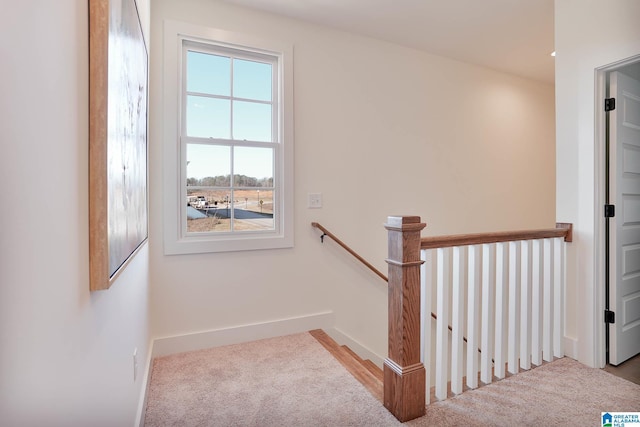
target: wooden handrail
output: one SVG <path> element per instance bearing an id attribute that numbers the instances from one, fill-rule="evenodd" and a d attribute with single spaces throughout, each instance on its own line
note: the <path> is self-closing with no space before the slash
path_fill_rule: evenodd
<path id="1" fill-rule="evenodd" d="M 545 229 L 484 233 L 452 235 L 432 237 L 426 237 L 421 239 L 421 249 L 428 249 L 470 245 L 494 243 L 512 241 L 563 237 L 566 242 L 572 242 L 572 224 L 568 223 L 557 223 L 555 229 Z"/>
<path id="2" fill-rule="evenodd" d="M 320 224 L 316 222 L 312 222 L 311 225 L 315 228 L 317 228 L 323 232 L 321 239 L 323 241 L 324 236 L 328 236 L 338 244 L 367 267 L 381 278 L 386 282 L 388 282 L 388 277 L 381 272 L 352 249 L 338 238 L 332 233 Z"/>
<path id="3" fill-rule="evenodd" d="M 323 226 L 316 222 L 311 222 L 312 227 L 316 228 L 322 231 L 324 235 L 320 235 L 322 243 L 325 236 L 329 237 L 366 266 L 386 282 L 388 283 L 388 277 L 378 270 L 371 264 L 353 250 L 336 236 Z M 437 320 L 437 316 L 432 312 L 430 314 L 433 319 Z M 449 324 L 448 329 L 452 332 L 452 328 Z M 464 342 L 467 342 L 466 337 L 464 337 Z"/>

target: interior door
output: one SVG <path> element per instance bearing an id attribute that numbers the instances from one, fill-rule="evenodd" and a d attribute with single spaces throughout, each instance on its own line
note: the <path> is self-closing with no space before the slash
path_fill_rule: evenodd
<path id="1" fill-rule="evenodd" d="M 615 365 L 622 363 L 640 352 L 640 82 L 619 72 L 612 72 L 610 76 L 610 97 L 615 97 L 615 109 L 610 112 L 609 130 L 610 134 L 609 183 L 610 203 L 615 204 L 615 215 L 610 220 L 610 281 L 609 294 L 610 310 L 615 313 L 615 323 L 609 324 L 609 363 Z"/>

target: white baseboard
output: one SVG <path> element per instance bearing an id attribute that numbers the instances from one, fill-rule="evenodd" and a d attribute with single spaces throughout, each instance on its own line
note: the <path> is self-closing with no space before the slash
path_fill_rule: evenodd
<path id="1" fill-rule="evenodd" d="M 565 356 L 573 359 L 578 360 L 578 341 L 577 339 L 565 336 L 564 339 L 564 350 Z"/>
<path id="2" fill-rule="evenodd" d="M 360 357 L 363 359 L 369 359 L 379 367 L 382 368 L 385 357 L 378 355 L 370 349 L 338 329 L 334 328 L 328 328 L 324 331 L 340 345 L 346 345 Z"/>
<path id="3" fill-rule="evenodd" d="M 144 376 L 142 379 L 143 385 L 141 389 L 141 395 L 139 401 L 135 425 L 140 427 L 144 427 L 148 393 L 150 385 L 151 372 L 152 366 L 152 352 L 151 350 L 153 343 L 149 342 L 149 349 L 146 361 L 145 362 Z"/>
<path id="4" fill-rule="evenodd" d="M 334 314 L 330 311 L 310 315 L 232 327 L 182 335 L 154 339 L 152 349 L 151 358 L 184 352 L 235 344 L 280 336 L 304 332 L 314 329 L 322 329 L 327 330 L 333 328 L 334 322 Z"/>

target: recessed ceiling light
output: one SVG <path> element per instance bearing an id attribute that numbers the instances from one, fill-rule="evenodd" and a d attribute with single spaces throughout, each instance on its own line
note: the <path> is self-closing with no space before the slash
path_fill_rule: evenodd
<path id="1" fill-rule="evenodd" d="M 556 52 L 554 50 L 550 55 L 554 57 L 556 56 Z"/>

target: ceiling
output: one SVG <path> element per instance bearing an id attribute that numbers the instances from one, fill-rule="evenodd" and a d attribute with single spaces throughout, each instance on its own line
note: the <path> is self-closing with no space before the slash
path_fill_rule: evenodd
<path id="1" fill-rule="evenodd" d="M 253 8 L 395 43 L 443 56 L 548 83 L 554 83 L 554 58 L 549 55 L 554 49 L 554 0 L 224 0 L 225 2 Z"/>

